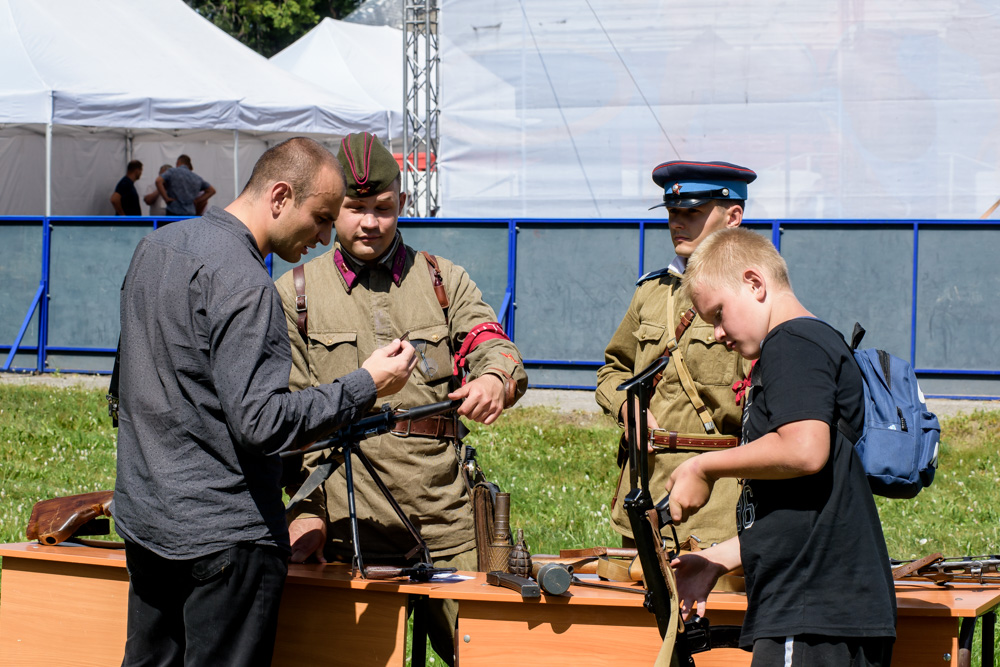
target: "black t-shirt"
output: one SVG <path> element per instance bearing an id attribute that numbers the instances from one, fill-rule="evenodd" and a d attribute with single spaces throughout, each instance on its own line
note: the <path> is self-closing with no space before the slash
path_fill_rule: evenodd
<path id="1" fill-rule="evenodd" d="M 862 465 L 851 442 L 841 435 L 835 425 L 841 416 L 858 432 L 862 431 L 864 412 L 862 375 L 841 335 L 821 320 L 799 317 L 776 326 L 763 341 L 744 412 L 743 443 L 751 442 L 787 423 L 804 420 L 819 420 L 831 425 L 831 457 L 818 474 L 785 480 L 744 480 L 737 517 L 748 602 L 740 644 L 750 646 L 756 638 L 814 634 L 835 637 L 895 637 L 895 597 L 887 551 L 877 511 Z"/>
<path id="2" fill-rule="evenodd" d="M 125 215 L 130 216 L 141 216 L 141 212 L 138 193 L 131 178 L 126 175 L 120 179 L 115 188 L 115 192 L 119 193 L 121 200 L 121 205 Z"/>

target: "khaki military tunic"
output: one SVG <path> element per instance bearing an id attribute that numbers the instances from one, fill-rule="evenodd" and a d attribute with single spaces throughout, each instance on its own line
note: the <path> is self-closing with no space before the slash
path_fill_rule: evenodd
<path id="1" fill-rule="evenodd" d="M 293 358 L 290 387 L 294 390 L 326 383 L 357 369 L 374 351 L 409 330 L 409 339 L 419 351 L 417 366 L 403 391 L 379 401 L 376 409 L 387 403 L 393 408 L 407 408 L 447 400 L 447 394 L 454 389 L 452 348 L 457 350 L 464 335 L 480 323 L 496 321 L 495 313 L 482 299 L 481 293 L 464 269 L 443 258 L 437 259 L 450 304 L 447 319 L 435 294 L 424 256 L 405 245 L 405 261 L 398 285 L 394 280 L 391 261 L 358 271 L 358 282 L 351 289 L 334 262 L 334 249 L 305 264 L 305 281 L 308 304 L 308 341 L 296 329 L 295 290 L 291 271 L 275 281 L 285 310 Z M 452 440 L 413 436 L 404 438 L 388 434 L 364 440 L 361 446 L 396 499 L 426 541 L 435 559 L 460 553 L 475 547 L 473 513 L 458 462 L 458 454 Z M 397 554 L 411 549 L 414 542 L 361 465 L 353 466 L 361 548 L 369 556 Z M 338 553 L 351 554 L 345 475 L 342 465 L 320 489 L 302 503 L 302 516 L 327 517 L 330 544 Z M 468 356 L 468 377 L 471 381 L 497 367 L 517 380 L 519 398 L 528 384 L 519 351 L 510 341 L 495 339 L 481 343 Z M 321 460 L 317 454 L 306 458 L 307 473 Z"/>
<path id="2" fill-rule="evenodd" d="M 618 386 L 664 354 L 667 342 L 673 337 L 681 316 L 693 304 L 679 294 L 681 276 L 671 269 L 639 284 L 624 317 L 605 351 L 606 364 L 598 371 L 597 401 L 617 422 L 627 394 L 615 390 Z M 714 339 L 713 327 L 697 316 L 678 342 L 679 347 L 702 400 L 711 411 L 718 434 L 739 437 L 741 429 L 741 407 L 736 402 L 732 384 L 745 377 L 744 362 L 738 354 Z M 678 539 L 683 542 L 691 534 L 695 535 L 704 547 L 736 535 L 735 515 L 738 496 L 738 485 L 735 479 L 720 479 L 714 486 L 709 503 L 677 529 Z M 678 379 L 675 360 L 671 358 L 650 401 L 649 411 L 660 427 L 683 435 L 702 436 L 707 432 Z M 664 497 L 666 480 L 677 466 L 698 453 L 693 452 L 659 453 L 649 455 L 650 491 L 656 503 Z M 623 536 L 633 537 L 628 517 L 622 505 L 630 483 L 629 465 L 626 461 L 611 512 L 612 527 Z M 673 313 L 667 313 L 668 297 L 673 292 Z M 670 537 L 669 527 L 663 534 Z"/>

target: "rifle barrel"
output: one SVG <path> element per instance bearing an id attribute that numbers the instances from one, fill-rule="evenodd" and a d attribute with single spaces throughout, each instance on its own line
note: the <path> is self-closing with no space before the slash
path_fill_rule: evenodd
<path id="1" fill-rule="evenodd" d="M 413 421 L 443 414 L 453 411 L 461 405 L 462 399 L 456 399 L 416 407 L 411 409 L 404 409 L 393 411 L 384 410 L 378 413 L 363 418 L 334 432 L 328 437 L 305 448 L 281 452 L 280 456 L 285 458 L 336 447 L 349 442 L 355 442 L 389 432 L 397 422 L 405 419 Z"/>

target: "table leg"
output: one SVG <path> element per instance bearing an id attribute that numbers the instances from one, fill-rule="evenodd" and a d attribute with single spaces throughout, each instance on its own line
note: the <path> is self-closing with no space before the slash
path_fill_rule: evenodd
<path id="1" fill-rule="evenodd" d="M 982 636 L 982 659 L 981 664 L 990 666 L 994 665 L 994 635 L 996 616 L 996 611 L 990 611 L 982 616 L 983 623 L 981 632 Z"/>
<path id="2" fill-rule="evenodd" d="M 977 619 L 974 617 L 967 617 L 961 619 L 958 647 L 958 667 L 971 667 L 971 652 Z"/>
<path id="3" fill-rule="evenodd" d="M 428 619 L 429 611 L 427 607 L 428 597 L 411 595 L 411 604 L 413 611 L 413 634 L 411 646 L 411 667 L 424 667 L 426 663 L 426 654 Z"/>

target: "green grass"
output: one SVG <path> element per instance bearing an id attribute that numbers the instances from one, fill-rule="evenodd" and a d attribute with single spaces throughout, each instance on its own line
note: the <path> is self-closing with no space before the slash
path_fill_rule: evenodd
<path id="1" fill-rule="evenodd" d="M 488 478 L 511 495 L 511 529 L 514 534 L 521 527 L 531 551 L 535 553 L 558 553 L 559 549 L 598 545 L 620 545 L 620 537 L 611 529 L 607 519 L 610 500 L 620 473 L 615 462 L 619 429 L 603 417 L 579 413 L 563 414 L 544 408 L 527 408 L 509 411 L 492 427 L 472 424 L 472 433 L 466 442 L 476 447 L 479 460 Z"/>
<path id="2" fill-rule="evenodd" d="M 492 427 L 473 426 L 468 442 L 478 449 L 479 459 L 489 478 L 511 493 L 511 528 L 522 528 L 533 553 L 555 553 L 561 548 L 619 544 L 619 540 L 608 524 L 607 507 L 619 474 L 614 459 L 619 429 L 603 417 L 578 413 L 562 414 L 542 407 L 510 410 Z M 0 542 L 21 542 L 32 505 L 41 499 L 113 488 L 115 465 L 115 432 L 109 421 L 102 390 L 58 389 L 0 384 Z M 980 411 L 942 420 L 943 434 L 939 469 L 934 484 L 910 501 L 877 500 L 890 555 L 904 560 L 938 552 L 951 556 L 1000 553 L 1000 411 Z M 979 663 L 978 632 L 973 662 Z"/>
<path id="3" fill-rule="evenodd" d="M 107 415 L 107 405 L 101 392 L 72 388 L 60 389 L 0 384 L 0 542 L 25 542 L 25 530 L 33 503 L 44 499 L 113 488 L 115 475 L 115 432 Z"/>

